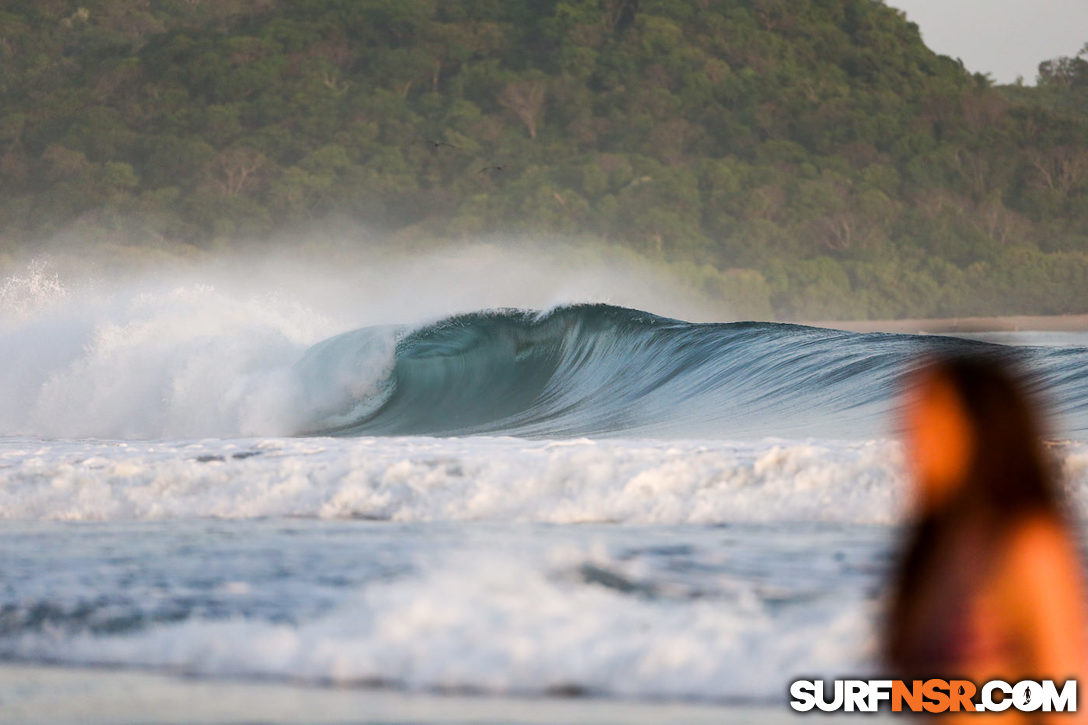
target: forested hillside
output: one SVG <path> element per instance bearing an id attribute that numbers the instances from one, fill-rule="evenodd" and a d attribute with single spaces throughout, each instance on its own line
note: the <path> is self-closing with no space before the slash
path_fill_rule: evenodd
<path id="1" fill-rule="evenodd" d="M 815 317 L 1086 312 L 1088 306 L 1088 63 L 1080 57 L 1044 65 L 1040 87 L 992 88 L 988 80 L 929 50 L 901 13 L 874 0 L 9 0 L 0 11 L 0 244 L 12 250 L 62 232 L 204 245 L 223 240 L 260 238 L 332 219 L 355 221 L 396 245 L 439 239 L 558 237 L 625 246 L 687 275 L 710 294 L 743 303 L 751 316 Z"/>

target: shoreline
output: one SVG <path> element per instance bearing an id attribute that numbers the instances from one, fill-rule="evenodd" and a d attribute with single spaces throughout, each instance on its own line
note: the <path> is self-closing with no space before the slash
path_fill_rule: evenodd
<path id="1" fill-rule="evenodd" d="M 1016 332 L 1051 332 L 1088 333 L 1088 314 L 1073 315 L 1023 315 L 959 317 L 951 318 L 929 318 L 884 320 L 796 321 L 797 324 L 862 333 L 877 332 L 904 334 L 931 334 L 935 335 Z"/>
<path id="2" fill-rule="evenodd" d="M 588 698 L 558 698 L 424 694 L 393 690 L 324 687 L 263 680 L 193 678 L 156 671 L 0 662 L 0 705 L 5 722 L 98 723 L 138 722 L 143 723 L 207 723 L 262 722 L 277 724 L 316 723 L 357 723 L 361 725 L 616 725 L 654 725 L 665 722 L 713 725 L 724 722 L 746 725 L 789 723 L 803 716 L 781 705 L 729 705 L 689 702 L 649 702 Z M 836 722 L 834 714 L 823 721 Z"/>

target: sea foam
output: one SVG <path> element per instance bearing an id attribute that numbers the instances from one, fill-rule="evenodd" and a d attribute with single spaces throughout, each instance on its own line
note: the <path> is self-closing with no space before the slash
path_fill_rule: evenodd
<path id="1" fill-rule="evenodd" d="M 36 520 L 134 520 L 208 517 L 239 518 L 294 516 L 336 519 L 359 518 L 399 521 L 459 521 L 612 522 L 674 524 L 805 520 L 880 523 L 896 521 L 905 503 L 900 447 L 890 441 L 844 442 L 589 441 L 533 442 L 507 438 L 445 439 L 277 439 L 186 442 L 53 442 L 11 438 L 0 443 L 0 518 Z M 1086 486 L 1088 450 L 1079 444 L 1063 451 L 1072 486 L 1079 492 Z"/>

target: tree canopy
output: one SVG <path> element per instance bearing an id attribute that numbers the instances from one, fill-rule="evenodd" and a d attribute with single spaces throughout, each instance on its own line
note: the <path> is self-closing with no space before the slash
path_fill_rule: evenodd
<path id="1" fill-rule="evenodd" d="M 710 292 L 734 299 L 738 283 L 756 311 L 792 317 L 1088 312 L 1088 53 L 1042 63 L 1038 87 L 999 87 L 928 49 L 902 13 L 873 0 L 10 0 L 0 12 L 0 236 L 11 247 L 71 229 L 207 244 L 223 239 L 258 238 L 328 218 L 344 218 L 383 232 L 391 241 L 542 235 L 622 245 L 667 265 L 684 266 Z"/>

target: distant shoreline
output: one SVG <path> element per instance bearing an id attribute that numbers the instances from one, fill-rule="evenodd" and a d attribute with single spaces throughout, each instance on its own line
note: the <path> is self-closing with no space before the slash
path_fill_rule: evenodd
<path id="1" fill-rule="evenodd" d="M 981 333 L 1030 331 L 1043 332 L 1088 332 L 1088 314 L 1077 315 L 1007 316 L 885 320 L 868 320 L 801 322 L 800 324 L 858 332 L 879 332 L 921 334 Z"/>

